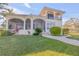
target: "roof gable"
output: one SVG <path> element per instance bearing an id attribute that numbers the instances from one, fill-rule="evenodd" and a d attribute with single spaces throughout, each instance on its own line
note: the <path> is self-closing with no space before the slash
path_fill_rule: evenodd
<path id="1" fill-rule="evenodd" d="M 53 8 L 45 7 L 41 10 L 40 15 L 43 11 L 48 10 L 48 12 L 53 12 L 54 11 L 61 14 L 64 14 L 66 12 L 59 10 Z"/>

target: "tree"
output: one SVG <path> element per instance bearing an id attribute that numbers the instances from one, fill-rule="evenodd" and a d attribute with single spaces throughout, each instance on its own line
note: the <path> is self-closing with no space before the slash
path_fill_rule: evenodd
<path id="1" fill-rule="evenodd" d="M 0 9 L 5 9 L 5 6 L 9 5 L 7 4 L 9 3 L 0 3 Z"/>
<path id="2" fill-rule="evenodd" d="M 13 9 L 11 9 L 7 8 L 8 4 L 9 3 L 0 3 L 0 10 L 2 10 L 0 13 L 1 16 L 2 14 L 3 18 L 7 16 L 8 15 L 13 13 Z M 7 21 L 5 21 L 0 25 L 4 27 L 5 27 L 5 22 Z M 4 10 L 5 10 L 5 11 L 4 12 Z"/>
<path id="3" fill-rule="evenodd" d="M 0 14 L 4 16 L 5 18 L 6 15 L 11 14 L 13 13 L 13 9 L 10 9 L 5 6 L 8 6 L 8 3 L 0 3 L 0 9 L 4 10 L 6 11 L 2 11 Z"/>

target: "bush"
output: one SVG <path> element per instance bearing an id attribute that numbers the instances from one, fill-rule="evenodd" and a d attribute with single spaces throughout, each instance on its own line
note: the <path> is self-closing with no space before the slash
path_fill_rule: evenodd
<path id="1" fill-rule="evenodd" d="M 65 28 L 63 30 L 63 34 L 69 34 L 69 29 Z"/>
<path id="2" fill-rule="evenodd" d="M 61 28 L 59 27 L 51 27 L 50 30 L 51 35 L 59 36 L 61 33 Z"/>
<path id="3" fill-rule="evenodd" d="M 39 35 L 39 33 L 33 33 L 33 35 Z"/>
<path id="4" fill-rule="evenodd" d="M 43 31 L 39 28 L 37 28 L 34 30 L 38 33 L 41 33 Z"/>
<path id="5" fill-rule="evenodd" d="M 10 36 L 14 34 L 15 33 L 12 33 L 6 30 L 2 30 L 0 33 L 0 36 Z"/>
<path id="6" fill-rule="evenodd" d="M 38 28 L 35 29 L 35 33 L 32 34 L 34 35 L 40 35 L 42 31 L 42 29 Z"/>

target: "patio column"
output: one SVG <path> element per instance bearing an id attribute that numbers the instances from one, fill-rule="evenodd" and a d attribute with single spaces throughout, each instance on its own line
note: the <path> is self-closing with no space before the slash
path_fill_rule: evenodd
<path id="1" fill-rule="evenodd" d="M 23 27 L 24 25 L 24 31 L 25 29 L 26 22 L 24 18 L 24 23 Z"/>
<path id="2" fill-rule="evenodd" d="M 33 19 L 31 19 L 31 29 L 33 32 Z"/>
<path id="3" fill-rule="evenodd" d="M 8 20 L 6 20 L 6 30 L 8 30 Z"/>
<path id="4" fill-rule="evenodd" d="M 47 32 L 47 22 L 45 20 L 45 32 Z"/>
<path id="5" fill-rule="evenodd" d="M 61 34 L 59 35 L 63 35 L 63 26 L 61 26 Z"/>
<path id="6" fill-rule="evenodd" d="M 60 19 L 61 23 L 61 35 L 63 35 L 63 29 L 62 20 L 62 16 L 60 16 L 61 21 Z"/>

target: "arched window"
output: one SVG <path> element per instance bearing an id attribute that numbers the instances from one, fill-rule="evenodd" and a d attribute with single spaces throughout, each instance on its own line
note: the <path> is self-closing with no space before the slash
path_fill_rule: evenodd
<path id="1" fill-rule="evenodd" d="M 27 18 L 25 28 L 28 29 L 32 28 L 31 27 L 31 21 L 32 20 L 28 19 Z"/>
<path id="2" fill-rule="evenodd" d="M 41 19 L 35 19 L 33 22 L 33 29 L 40 28 L 44 31 L 45 31 L 45 21 L 44 21 Z"/>
<path id="3" fill-rule="evenodd" d="M 9 25 L 8 28 L 11 29 L 15 29 L 17 27 L 19 29 L 23 29 L 23 23 L 24 23 L 21 19 L 15 18 L 11 19 L 9 19 L 8 24 Z"/>

